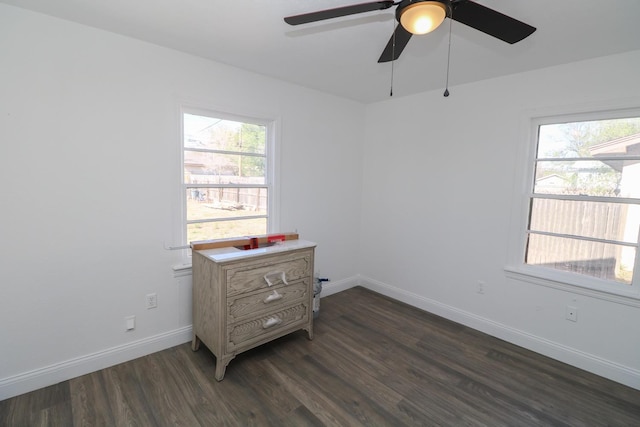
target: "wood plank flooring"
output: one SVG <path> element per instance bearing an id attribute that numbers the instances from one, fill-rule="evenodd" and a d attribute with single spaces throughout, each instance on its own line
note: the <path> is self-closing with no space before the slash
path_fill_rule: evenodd
<path id="1" fill-rule="evenodd" d="M 405 426 L 640 426 L 640 392 L 537 354 L 361 288 L 354 288 L 322 299 L 321 314 L 315 325 L 315 340 L 309 341 L 301 331 L 240 355 L 229 364 L 223 382 L 214 381 L 215 358 L 203 345 L 198 352 L 192 352 L 189 343 L 0 402 L 0 426 Z"/>

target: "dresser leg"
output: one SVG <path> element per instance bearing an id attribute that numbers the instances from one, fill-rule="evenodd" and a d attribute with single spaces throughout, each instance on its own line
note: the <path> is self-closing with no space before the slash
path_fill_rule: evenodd
<path id="1" fill-rule="evenodd" d="M 217 361 L 216 362 L 215 377 L 217 381 L 221 381 L 224 377 L 225 372 L 226 370 L 226 366 L 221 363 Z"/>
<path id="2" fill-rule="evenodd" d="M 192 345 L 192 351 L 198 351 L 200 346 L 201 341 L 200 340 L 195 334 L 193 334 Z"/>
<path id="3" fill-rule="evenodd" d="M 229 355 L 227 356 L 216 357 L 216 362 L 215 377 L 217 381 L 221 381 L 224 377 L 226 370 L 227 365 L 229 364 L 231 360 L 235 358 L 235 355 Z"/>
<path id="4" fill-rule="evenodd" d="M 306 331 L 307 331 L 309 340 L 313 340 L 314 336 L 313 327 L 313 325 L 310 325 L 306 328 L 303 329 Z"/>

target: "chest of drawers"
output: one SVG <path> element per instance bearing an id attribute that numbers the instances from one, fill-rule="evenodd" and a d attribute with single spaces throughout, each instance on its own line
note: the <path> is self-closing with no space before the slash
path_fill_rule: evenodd
<path id="1" fill-rule="evenodd" d="M 313 283 L 314 243 L 300 240 L 281 242 L 272 247 L 242 251 L 234 248 L 193 251 L 193 351 L 197 350 L 202 341 L 216 357 L 215 377 L 219 382 L 223 378 L 227 365 L 237 354 L 300 329 L 307 331 L 309 339 L 313 339 L 313 317 L 312 313 Z"/>

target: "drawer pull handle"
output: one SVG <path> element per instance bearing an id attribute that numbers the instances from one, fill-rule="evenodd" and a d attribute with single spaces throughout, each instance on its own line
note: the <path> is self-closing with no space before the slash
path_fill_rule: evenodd
<path id="1" fill-rule="evenodd" d="M 273 284 L 269 279 L 270 275 L 271 276 L 279 275 L 282 281 L 285 285 L 288 285 L 284 271 L 276 271 L 274 272 L 270 272 L 264 275 L 264 279 L 269 287 L 274 285 Z"/>
<path id="2" fill-rule="evenodd" d="M 282 319 L 279 318 L 275 316 L 267 319 L 262 325 L 263 329 L 267 329 L 280 324 L 281 322 L 282 324 Z"/>
<path id="3" fill-rule="evenodd" d="M 283 298 L 283 295 L 278 293 L 277 290 L 274 290 L 271 294 L 266 297 L 263 302 L 266 304 Z"/>

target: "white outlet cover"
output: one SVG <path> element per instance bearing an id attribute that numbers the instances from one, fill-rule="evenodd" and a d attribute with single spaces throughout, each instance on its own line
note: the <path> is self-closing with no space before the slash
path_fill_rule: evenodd
<path id="1" fill-rule="evenodd" d="M 125 317 L 125 327 L 127 331 L 136 329 L 135 328 L 135 316 L 129 316 Z"/>
<path id="2" fill-rule="evenodd" d="M 153 294 L 147 294 L 146 297 L 146 307 L 147 309 L 156 308 L 157 306 L 157 294 L 155 293 L 151 293 Z"/>

